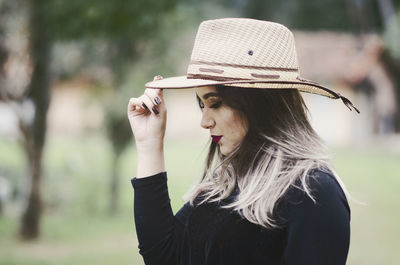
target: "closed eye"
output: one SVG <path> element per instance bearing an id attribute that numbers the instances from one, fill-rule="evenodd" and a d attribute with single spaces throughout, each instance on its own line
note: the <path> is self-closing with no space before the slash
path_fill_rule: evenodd
<path id="1" fill-rule="evenodd" d="M 222 103 L 221 99 L 220 101 L 213 103 L 208 107 L 211 108 L 216 109 L 220 107 Z M 196 98 L 198 102 L 200 108 L 202 111 L 205 107 L 205 105 L 200 98 L 196 95 Z"/>
<path id="2" fill-rule="evenodd" d="M 218 101 L 220 102 L 217 102 L 211 105 L 210 108 L 214 108 L 215 109 L 221 106 L 222 102 L 223 101 Z"/>

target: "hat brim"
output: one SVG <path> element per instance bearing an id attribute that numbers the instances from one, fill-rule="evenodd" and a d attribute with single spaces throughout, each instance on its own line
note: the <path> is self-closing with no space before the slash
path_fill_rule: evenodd
<path id="1" fill-rule="evenodd" d="M 171 89 L 190 88 L 208 86 L 218 85 L 221 84 L 221 81 L 210 80 L 202 79 L 190 79 L 186 77 L 188 76 L 178 76 L 176 77 L 171 77 L 153 81 L 149 82 L 145 84 L 145 87 L 149 88 L 166 89 Z"/>
<path id="2" fill-rule="evenodd" d="M 296 89 L 303 92 L 322 95 L 327 97 L 336 99 L 340 97 L 337 93 L 317 83 L 305 80 L 304 81 L 300 80 L 293 81 L 287 80 L 284 81 L 280 80 L 260 79 L 254 80 L 235 80 L 221 81 L 205 79 L 191 78 L 187 78 L 187 76 L 176 76 L 178 77 L 173 77 L 152 81 L 145 84 L 145 88 L 160 89 L 181 89 L 190 88 L 219 85 L 234 86 L 246 88 L 271 89 Z"/>

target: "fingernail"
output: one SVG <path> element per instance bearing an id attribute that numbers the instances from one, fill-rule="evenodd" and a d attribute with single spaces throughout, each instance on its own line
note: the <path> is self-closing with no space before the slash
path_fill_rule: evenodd
<path id="1" fill-rule="evenodd" d="M 161 101 L 159 97 L 155 97 L 155 99 L 154 100 L 157 105 L 161 104 Z"/>
<path id="2" fill-rule="evenodd" d="M 159 113 L 158 109 L 154 106 L 152 109 L 154 113 L 155 114 L 159 114 Z"/>
<path id="3" fill-rule="evenodd" d="M 148 109 L 148 107 L 143 103 L 142 102 L 142 107 L 145 107 L 143 108 Z"/>

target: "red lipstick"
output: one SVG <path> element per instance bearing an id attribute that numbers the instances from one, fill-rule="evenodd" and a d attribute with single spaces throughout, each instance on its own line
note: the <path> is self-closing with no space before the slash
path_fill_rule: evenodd
<path id="1" fill-rule="evenodd" d="M 213 143 L 218 143 L 222 137 L 223 136 L 211 135 Z"/>

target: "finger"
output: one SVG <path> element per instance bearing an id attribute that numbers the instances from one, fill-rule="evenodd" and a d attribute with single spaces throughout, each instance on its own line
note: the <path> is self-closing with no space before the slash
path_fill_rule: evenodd
<path id="1" fill-rule="evenodd" d="M 129 101 L 127 109 L 128 113 L 132 112 L 133 111 L 138 111 L 142 110 L 142 111 L 146 110 L 141 105 L 141 103 L 138 98 L 131 98 Z"/>
<path id="2" fill-rule="evenodd" d="M 147 91 L 147 95 L 151 97 L 156 105 L 160 105 L 163 100 L 163 94 L 162 89 L 149 89 L 147 88 L 145 92 L 146 93 Z M 153 81 L 161 80 L 164 78 L 160 75 L 156 75 L 155 77 L 154 75 Z"/>
<path id="3" fill-rule="evenodd" d="M 134 110 L 138 108 L 139 106 L 140 108 L 140 103 L 138 99 L 139 98 L 130 98 L 128 104 L 128 110 Z"/>
<path id="4" fill-rule="evenodd" d="M 144 94 L 148 96 L 155 105 L 161 105 L 161 102 L 162 104 L 164 100 L 163 97 L 163 91 L 160 89 L 146 89 L 144 93 Z"/>
<path id="5" fill-rule="evenodd" d="M 156 75 L 155 77 L 154 75 L 153 81 L 155 81 L 163 79 L 164 78 L 160 75 Z"/>
<path id="6" fill-rule="evenodd" d="M 149 111 L 153 112 L 155 114 L 159 114 L 159 110 L 155 105 L 151 98 L 145 94 L 140 97 L 139 96 L 139 100 L 141 100 L 143 107 L 147 109 Z"/>

